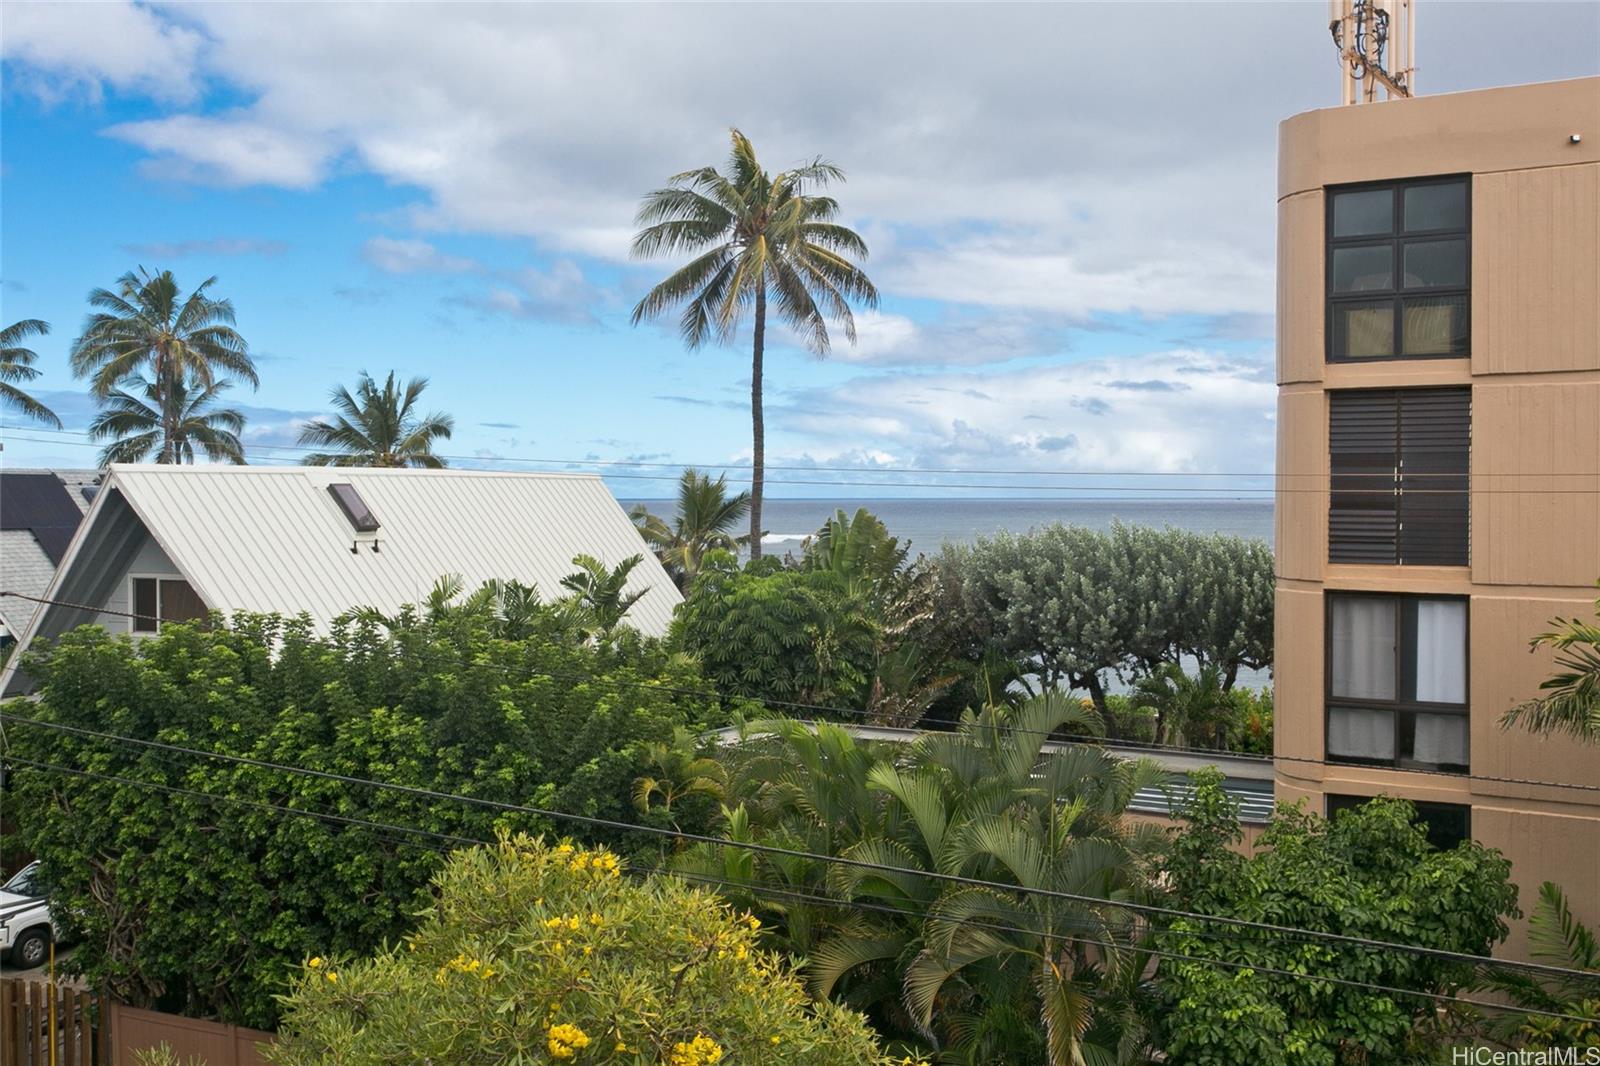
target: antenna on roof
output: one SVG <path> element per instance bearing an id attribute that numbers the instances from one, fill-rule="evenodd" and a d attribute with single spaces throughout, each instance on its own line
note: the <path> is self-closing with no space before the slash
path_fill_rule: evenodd
<path id="1" fill-rule="evenodd" d="M 1385 99 L 1408 98 L 1416 93 L 1415 38 L 1415 0 L 1330 0 L 1330 32 L 1339 54 L 1342 104 L 1375 102 L 1380 86 L 1384 91 Z"/>

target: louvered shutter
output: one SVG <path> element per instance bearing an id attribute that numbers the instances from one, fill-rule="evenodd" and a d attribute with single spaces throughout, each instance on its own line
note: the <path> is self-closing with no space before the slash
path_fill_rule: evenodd
<path id="1" fill-rule="evenodd" d="M 1331 483 L 1329 522 L 1329 562 L 1392 564 L 1398 559 L 1399 506 L 1399 406 L 1395 389 L 1330 392 L 1330 449 Z"/>
<path id="2" fill-rule="evenodd" d="M 1470 388 L 1400 390 L 1400 515 L 1399 560 L 1402 564 L 1466 566 L 1469 559 L 1468 499 L 1470 451 Z"/>

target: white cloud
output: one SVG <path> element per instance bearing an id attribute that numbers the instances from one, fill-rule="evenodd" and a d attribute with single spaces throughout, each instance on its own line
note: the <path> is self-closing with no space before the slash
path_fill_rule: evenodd
<path id="1" fill-rule="evenodd" d="M 597 325 L 599 320 L 595 312 L 596 306 L 615 304 L 614 294 L 591 282 L 576 263 L 566 259 L 554 261 L 547 269 L 529 268 L 499 273 L 499 282 L 483 293 L 459 298 L 453 302 L 481 311 L 518 318 L 562 323 L 572 325 Z"/>
<path id="2" fill-rule="evenodd" d="M 333 151 L 320 138 L 309 137 L 242 114 L 216 117 L 177 115 L 162 119 L 125 123 L 109 127 L 106 134 L 136 145 L 153 154 L 144 166 L 145 174 L 157 179 L 194 181 L 232 186 L 265 184 L 302 189 L 316 186 L 322 179 Z"/>
<path id="3" fill-rule="evenodd" d="M 855 314 L 857 343 L 853 346 L 845 342 L 839 329 L 829 358 L 838 362 L 886 366 L 956 366 L 988 364 L 1058 352 L 1065 346 L 1063 332 L 1065 324 L 1045 316 L 1006 312 L 945 313 L 928 322 L 918 322 L 905 315 L 872 310 Z"/>
<path id="4" fill-rule="evenodd" d="M 907 466 L 958 469 L 1006 467 L 1093 471 L 1213 472 L 1270 471 L 1273 461 L 1276 389 L 1268 366 L 1189 349 L 1132 357 L 1115 357 L 1055 366 L 926 374 L 888 374 L 858 378 L 834 387 L 799 391 L 768 411 L 784 438 L 778 448 L 793 451 L 894 455 Z M 1164 390 L 1139 387 L 1152 380 L 1169 384 Z"/>
<path id="5" fill-rule="evenodd" d="M 363 258 L 371 265 L 384 272 L 394 274 L 433 273 L 465 273 L 482 271 L 481 265 L 471 258 L 456 256 L 440 252 L 435 246 L 425 241 L 413 239 L 399 239 L 379 236 L 369 239 L 363 247 Z"/>
<path id="6" fill-rule="evenodd" d="M 77 94 L 98 100 L 104 87 L 145 92 L 161 100 L 185 102 L 196 96 L 197 61 L 204 39 L 201 33 L 147 7 L 124 3 L 89 4 L 8 2 L 3 7 L 0 53 L 12 66 L 7 78 L 20 76 L 21 85 L 49 103 Z"/>

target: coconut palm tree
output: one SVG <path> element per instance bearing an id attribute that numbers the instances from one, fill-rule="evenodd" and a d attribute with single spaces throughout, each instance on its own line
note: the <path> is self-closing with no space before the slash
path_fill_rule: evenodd
<path id="1" fill-rule="evenodd" d="M 1537 733 L 1565 732 L 1590 743 L 1600 743 L 1600 598 L 1595 603 L 1597 619 L 1593 623 L 1574 617 L 1553 619 L 1551 630 L 1531 640 L 1532 648 L 1547 646 L 1555 649 L 1558 672 L 1541 684 L 1541 695 L 1527 701 L 1507 713 L 1502 720 L 1504 727 L 1520 724 Z"/>
<path id="2" fill-rule="evenodd" d="M 424 377 L 413 378 L 401 389 L 392 370 L 381 388 L 363 371 L 354 394 L 340 385 L 330 394 L 338 415 L 333 421 L 314 420 L 302 428 L 298 443 L 333 450 L 305 455 L 303 465 L 443 468 L 446 460 L 432 453 L 434 442 L 450 438 L 453 431 L 453 417 L 442 413 L 418 414 L 416 405 L 429 380 Z"/>
<path id="3" fill-rule="evenodd" d="M 643 537 L 681 590 L 687 590 L 698 574 L 706 554 L 713 550 L 735 551 L 750 540 L 748 536 L 736 536 L 729 531 L 744 518 L 750 505 L 750 493 L 728 494 L 725 475 L 714 480 L 693 468 L 683 470 L 679 481 L 676 514 L 670 522 L 650 512 L 644 504 L 637 504 L 629 514 Z"/>
<path id="4" fill-rule="evenodd" d="M 751 412 L 753 433 L 750 544 L 752 558 L 760 558 L 764 467 L 763 375 L 765 338 L 769 300 L 781 321 L 791 327 L 810 351 L 824 357 L 831 348 L 828 320 L 839 322 L 851 344 L 856 340 L 850 300 L 876 307 L 879 294 L 853 259 L 866 259 L 868 248 L 858 233 L 836 222 L 838 202 L 815 191 L 844 178 L 840 168 L 822 159 L 773 175 L 762 168 L 749 140 L 735 128 L 727 172 L 706 166 L 670 177 L 667 185 L 646 195 L 637 214 L 632 253 L 636 258 L 693 255 L 691 260 L 649 291 L 632 311 L 634 325 L 683 305 L 678 329 L 686 346 L 695 350 L 710 340 L 729 342 L 748 311 L 752 322 Z"/>
<path id="5" fill-rule="evenodd" d="M 37 359 L 37 353 L 22 344 L 28 337 L 46 335 L 50 328 L 47 322 L 34 319 L 24 319 L 0 330 L 0 406 L 11 407 L 28 417 L 56 428 L 61 428 L 62 422 L 51 410 L 18 387 L 15 383 L 31 381 L 41 373 L 33 365 Z"/>
<path id="6" fill-rule="evenodd" d="M 246 419 L 238 410 L 214 407 L 219 396 L 230 387 L 228 382 L 216 381 L 204 386 L 192 379 L 162 386 L 135 374 L 124 379 L 123 386 L 100 398 L 101 410 L 91 422 L 88 433 L 91 440 L 112 440 L 100 453 L 100 464 L 144 462 L 152 458 L 161 464 L 194 463 L 197 448 L 214 462 L 245 463 L 240 435 Z"/>

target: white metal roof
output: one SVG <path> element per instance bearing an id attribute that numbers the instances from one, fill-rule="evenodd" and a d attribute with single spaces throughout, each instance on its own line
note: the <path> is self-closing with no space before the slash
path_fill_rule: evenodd
<path id="1" fill-rule="evenodd" d="M 209 608 L 310 615 L 319 628 L 356 605 L 387 612 L 421 601 L 444 573 L 461 574 L 469 591 L 489 579 L 513 579 L 535 584 L 546 599 L 565 595 L 559 580 L 575 571 L 573 556 L 589 553 L 610 567 L 637 553 L 645 559 L 631 574 L 629 590 L 649 589 L 628 613 L 627 622 L 645 634 L 663 635 L 681 596 L 599 476 L 519 472 L 348 468 L 113 465 L 51 586 L 50 599 L 79 571 L 99 565 L 96 525 L 111 525 L 117 511 L 129 507 Z M 357 534 L 326 486 L 351 483 L 382 525 L 375 535 Z M 53 636 L 48 609 L 37 614 L 28 631 Z"/>

